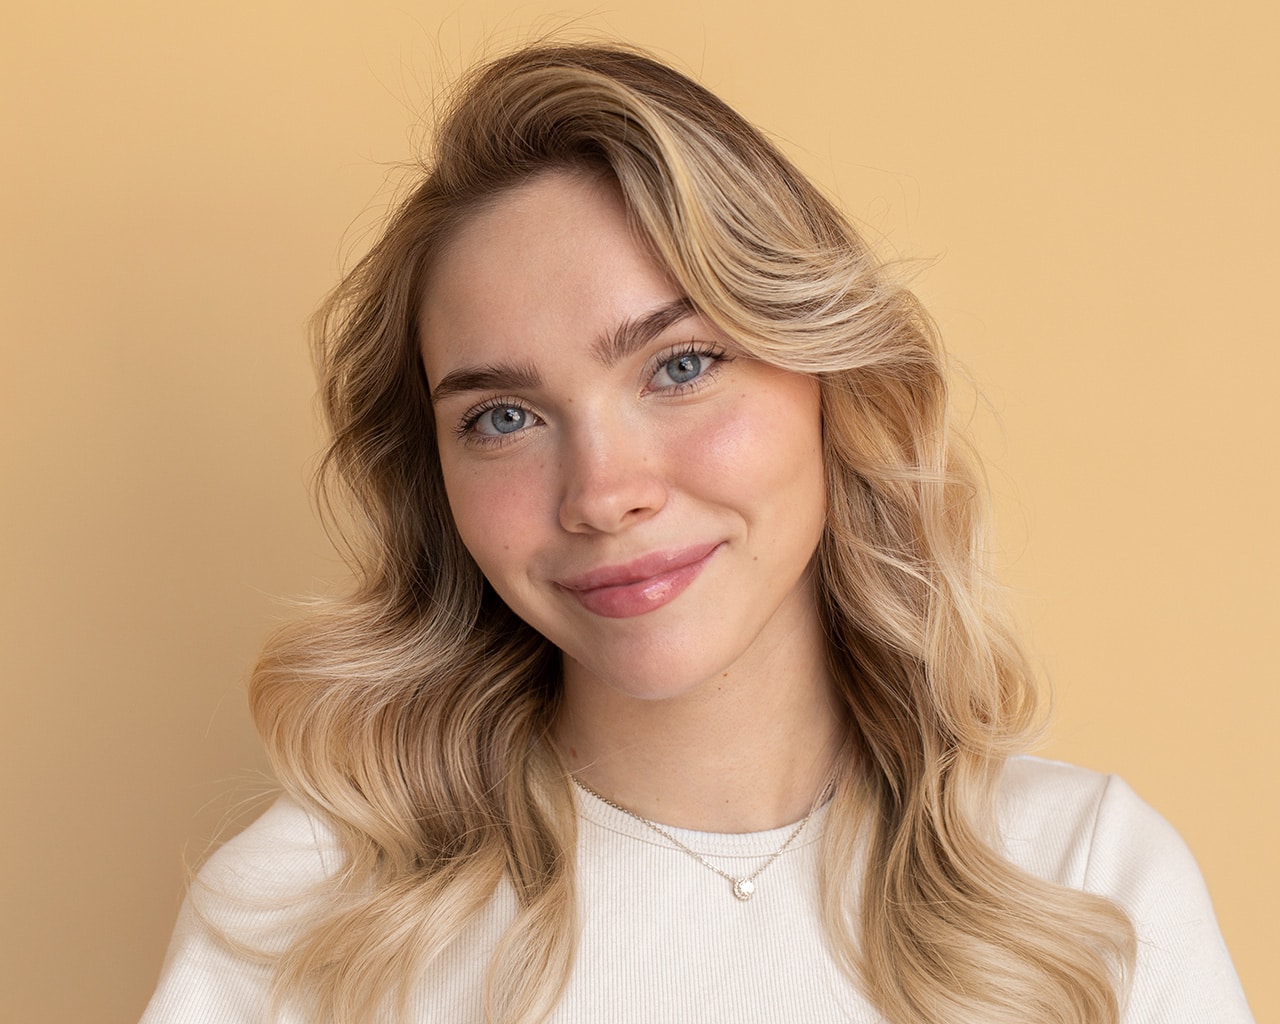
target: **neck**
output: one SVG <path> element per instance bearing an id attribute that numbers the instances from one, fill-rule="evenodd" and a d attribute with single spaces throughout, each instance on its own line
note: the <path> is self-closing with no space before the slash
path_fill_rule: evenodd
<path id="1" fill-rule="evenodd" d="M 669 826 L 716 832 L 761 831 L 797 822 L 809 813 L 829 777 L 846 730 L 820 640 L 807 646 L 808 656 L 796 658 L 796 648 L 751 667 L 740 663 L 685 693 L 660 700 L 639 699 L 617 692 L 566 659 L 564 699 L 554 727 L 555 740 L 570 772 L 590 789 L 640 816 Z"/>

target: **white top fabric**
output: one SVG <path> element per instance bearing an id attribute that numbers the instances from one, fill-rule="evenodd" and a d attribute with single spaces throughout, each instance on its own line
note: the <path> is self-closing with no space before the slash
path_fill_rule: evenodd
<path id="1" fill-rule="evenodd" d="M 738 901 L 725 881 L 636 820 L 581 792 L 577 884 L 584 917 L 575 968 L 566 993 L 553 1018 L 556 1024 L 623 1024 L 682 1021 L 734 1024 L 885 1024 L 839 970 L 826 950 L 818 912 L 816 865 L 824 809 L 818 809 L 803 834 L 758 878 L 751 901 Z M 1219 932 L 1202 878 L 1188 850 L 1175 831 L 1119 779 L 1039 758 L 1011 760 L 1001 790 L 1001 824 L 1006 854 L 1018 867 L 1047 880 L 1110 897 L 1129 912 L 1137 931 L 1140 949 L 1124 1024 L 1248 1024 L 1253 1020 Z M 325 827 L 288 799 L 283 799 L 217 853 L 200 874 L 200 883 L 241 898 L 205 911 L 232 937 L 274 948 L 289 939 L 297 911 L 279 910 L 279 902 L 336 869 L 338 849 Z M 265 1019 L 269 969 L 229 950 L 192 911 L 189 900 L 182 911 L 156 992 L 141 1024 L 257 1024 Z M 412 995 L 414 1024 L 465 1024 L 484 1020 L 479 999 L 487 953 L 514 912 L 514 900 L 505 886 Z M 791 827 L 759 833 L 723 835 L 671 829 L 672 834 L 734 875 L 748 875 L 791 834 Z"/>

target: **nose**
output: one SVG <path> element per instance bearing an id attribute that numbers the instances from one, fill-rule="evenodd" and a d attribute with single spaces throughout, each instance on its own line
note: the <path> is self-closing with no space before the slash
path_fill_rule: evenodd
<path id="1" fill-rule="evenodd" d="M 644 521 L 659 512 L 667 500 L 667 488 L 651 452 L 638 435 L 625 430 L 606 432 L 595 430 L 588 436 L 571 443 L 563 457 L 563 481 L 559 512 L 560 525 L 570 533 L 614 533 Z"/>

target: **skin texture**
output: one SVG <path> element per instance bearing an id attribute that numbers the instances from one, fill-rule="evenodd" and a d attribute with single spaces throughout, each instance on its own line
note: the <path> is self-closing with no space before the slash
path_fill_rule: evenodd
<path id="1" fill-rule="evenodd" d="M 588 175 L 553 171 L 506 193 L 464 223 L 428 281 L 422 316 L 422 354 L 434 400 L 444 480 L 462 539 L 498 595 L 563 653 L 565 696 L 555 736 L 569 765 L 585 782 L 639 812 L 677 825 L 732 831 L 774 827 L 804 815 L 827 767 L 837 731 L 810 568 L 826 515 L 817 382 L 749 358 L 682 303 L 682 294 L 631 236 L 617 187 Z"/>

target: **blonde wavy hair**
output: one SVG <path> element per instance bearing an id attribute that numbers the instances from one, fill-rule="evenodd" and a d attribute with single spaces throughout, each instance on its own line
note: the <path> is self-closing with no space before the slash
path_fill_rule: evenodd
<path id="1" fill-rule="evenodd" d="M 425 274 L 450 238 L 480 206 L 548 169 L 585 169 L 611 176 L 622 192 L 635 233 L 698 309 L 755 358 L 820 379 L 830 514 L 816 559 L 831 663 L 850 726 L 821 845 L 822 921 L 840 964 L 890 1021 L 938 1024 L 1116 1023 L 1135 941 L 1127 918 L 1106 900 L 1030 878 L 999 855 L 992 796 L 1006 757 L 1025 746 L 1036 722 L 1036 687 L 986 568 L 981 482 L 950 424 L 944 358 L 928 315 L 823 195 L 738 114 L 693 81 L 643 54 L 619 47 L 541 45 L 496 60 L 464 79 L 439 124 L 421 183 L 396 210 L 380 239 L 328 299 L 316 320 L 323 403 L 333 435 L 323 470 L 355 512 L 354 591 L 277 635 L 260 661 L 250 686 L 253 711 L 284 788 L 335 827 L 346 858 L 299 937 L 275 962 L 277 997 L 304 1002 L 315 1019 L 357 1023 L 406 1003 L 409 989 L 506 879 L 521 909 L 490 957 L 484 1003 L 491 1022 L 543 1022 L 555 1008 L 574 964 L 576 819 L 568 776 L 546 735 L 559 698 L 559 653 L 497 599 L 459 540 L 445 495 L 416 327 Z M 854 877 L 855 848 L 865 851 L 866 873 Z"/>

